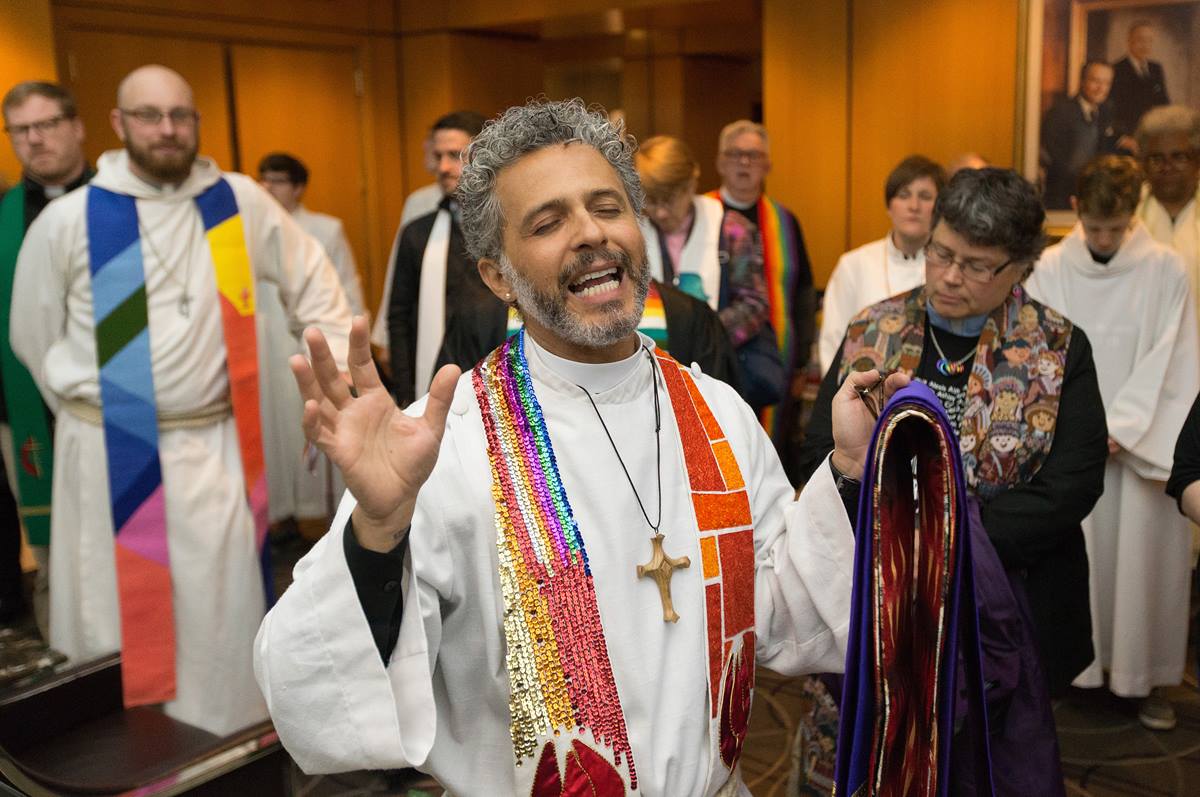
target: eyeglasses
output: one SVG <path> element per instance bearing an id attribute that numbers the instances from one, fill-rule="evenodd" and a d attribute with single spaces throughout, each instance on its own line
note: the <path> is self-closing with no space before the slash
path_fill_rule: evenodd
<path id="1" fill-rule="evenodd" d="M 15 125 L 5 125 L 4 130 L 12 139 L 26 139 L 32 130 L 43 136 L 52 132 L 69 117 L 63 114 L 59 114 L 46 119 L 27 124 Z"/>
<path id="2" fill-rule="evenodd" d="M 143 107 L 134 109 L 119 109 L 121 114 L 132 117 L 141 124 L 148 126 L 155 126 L 160 124 L 165 117 L 170 119 L 171 123 L 176 126 L 185 127 L 195 124 L 198 119 L 198 113 L 193 109 L 180 107 L 165 111 L 151 107 Z"/>
<path id="3" fill-rule="evenodd" d="M 740 162 L 744 160 L 753 165 L 761 164 L 766 161 L 767 156 L 766 152 L 755 150 L 726 149 L 721 152 L 722 157 L 733 162 Z"/>
<path id="4" fill-rule="evenodd" d="M 1173 166 L 1182 167 L 1186 166 L 1192 161 L 1196 154 L 1195 152 L 1187 150 L 1176 150 L 1166 153 L 1155 153 L 1147 154 L 1144 158 L 1144 162 L 1148 168 L 1160 169 L 1168 163 Z"/>
<path id="5" fill-rule="evenodd" d="M 965 278 L 976 283 L 987 283 L 1014 261 L 1012 257 L 997 266 L 992 266 L 973 260 L 963 260 L 956 257 L 954 252 L 931 241 L 924 248 L 927 262 L 936 268 L 943 269 L 953 264 L 957 264 Z"/>

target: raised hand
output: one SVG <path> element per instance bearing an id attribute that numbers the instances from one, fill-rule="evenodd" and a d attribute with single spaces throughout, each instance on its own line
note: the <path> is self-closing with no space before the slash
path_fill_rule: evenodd
<path id="1" fill-rule="evenodd" d="M 353 514 L 354 529 L 360 544 L 370 550 L 389 551 L 399 542 L 410 523 L 419 490 L 429 476 L 436 462 L 448 411 L 460 371 L 456 366 L 446 365 L 435 375 L 423 416 L 413 417 L 401 412 L 381 382 L 371 356 L 366 318 L 358 315 L 352 322 L 348 357 L 349 373 L 355 392 L 337 367 L 323 334 L 313 327 L 305 330 L 304 337 L 311 354 L 311 363 L 300 354 L 288 360 L 304 400 L 303 425 L 306 438 L 318 447 L 339 468 L 358 505 Z"/>
<path id="2" fill-rule="evenodd" d="M 875 388 L 882 377 L 877 370 L 861 372 L 851 372 L 832 399 L 831 413 L 832 429 L 835 446 L 831 461 L 838 471 L 854 479 L 861 479 L 876 418 L 867 404 L 859 395 L 859 388 Z M 878 409 L 898 390 L 907 385 L 911 381 L 907 375 L 897 372 L 888 376 L 884 382 L 883 399 Z"/>

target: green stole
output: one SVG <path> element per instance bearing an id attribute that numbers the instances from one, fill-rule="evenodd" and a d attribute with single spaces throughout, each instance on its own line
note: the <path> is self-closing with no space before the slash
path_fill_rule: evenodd
<path id="1" fill-rule="evenodd" d="M 53 469 L 53 449 L 47 413 L 40 393 L 30 373 L 12 351 L 9 334 L 14 277 L 17 258 L 25 234 L 24 215 L 25 188 L 19 184 L 7 192 L 0 203 L 0 378 L 12 433 L 15 462 L 16 494 L 20 516 L 31 545 L 48 545 L 50 533 L 50 511 Z"/>

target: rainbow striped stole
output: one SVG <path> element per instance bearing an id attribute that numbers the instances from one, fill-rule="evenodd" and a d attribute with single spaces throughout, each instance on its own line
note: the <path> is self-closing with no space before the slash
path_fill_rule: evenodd
<path id="1" fill-rule="evenodd" d="M 517 765 L 536 754 L 539 740 L 561 731 L 590 730 L 597 740 L 610 748 L 617 767 L 626 760 L 631 791 L 637 789 L 636 770 L 607 648 L 584 542 L 560 478 L 557 463 L 539 403 L 533 389 L 524 350 L 524 334 L 511 336 L 472 371 L 472 380 L 486 432 L 496 514 L 497 540 L 510 690 L 510 732 Z M 541 759 L 553 758 L 553 746 L 548 742 Z"/>
<path id="2" fill-rule="evenodd" d="M 639 324 L 638 331 L 650 337 L 660 349 L 669 349 L 669 332 L 664 308 L 661 296 L 653 280 L 649 285 L 643 313 Z M 521 316 L 515 307 L 509 306 L 507 314 L 506 333 L 506 338 L 523 328 L 523 322 Z"/>
<path id="3" fill-rule="evenodd" d="M 165 702 L 175 698 L 175 630 L 155 394 L 152 372 L 145 275 L 135 198 L 90 185 L 87 198 L 86 214 L 100 393 L 115 544 L 122 641 L 122 675 L 125 706 Z M 221 301 L 231 393 L 250 505 L 256 524 L 256 541 L 265 555 L 266 520 L 266 488 L 259 417 L 256 340 L 253 313 L 254 283 L 237 206 L 231 187 L 223 178 L 196 198 L 212 254 Z"/>
<path id="4" fill-rule="evenodd" d="M 799 247 L 791 214 L 786 208 L 763 194 L 757 203 L 755 218 L 762 242 L 764 277 L 768 292 L 771 323 L 775 332 L 783 363 L 790 368 L 795 361 L 794 338 L 790 310 L 798 273 L 797 260 Z M 778 407 L 767 407 L 759 414 L 762 424 L 773 436 L 778 430 L 776 424 L 778 413 Z M 712 190 L 707 195 L 721 201 L 720 190 Z"/>
<path id="5" fill-rule="evenodd" d="M 764 194 L 760 196 L 756 209 L 755 220 L 759 228 L 763 250 L 764 276 L 768 291 L 771 323 L 776 333 L 778 345 L 785 364 L 792 363 L 794 339 L 791 321 L 790 308 L 797 272 L 797 253 L 799 245 L 794 233 L 791 212 Z M 706 195 L 722 202 L 719 190 L 712 190 Z"/>

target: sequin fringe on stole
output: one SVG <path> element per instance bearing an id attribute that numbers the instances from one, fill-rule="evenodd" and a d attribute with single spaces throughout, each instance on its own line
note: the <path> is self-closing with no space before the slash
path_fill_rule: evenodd
<path id="1" fill-rule="evenodd" d="M 625 757 L 632 791 L 637 789 L 636 771 L 599 613 L 585 545 L 564 489 L 539 402 L 533 390 L 524 351 L 524 334 L 512 336 L 473 370 L 472 380 L 487 436 L 496 526 L 510 690 L 511 736 L 517 766 L 536 755 L 539 737 L 565 731 L 590 731 L 599 742 L 610 747 L 618 767 Z"/>

